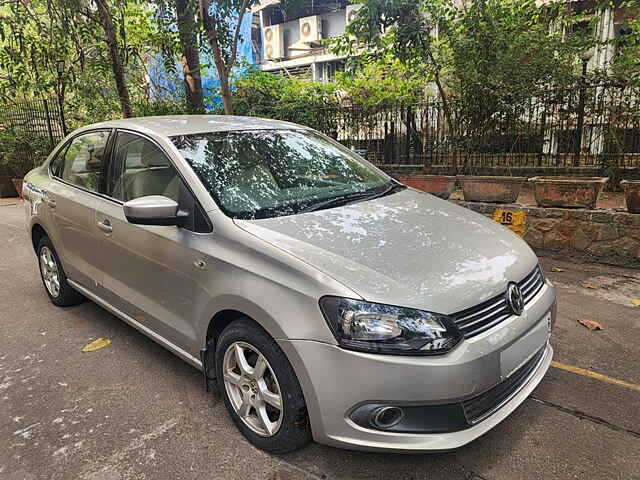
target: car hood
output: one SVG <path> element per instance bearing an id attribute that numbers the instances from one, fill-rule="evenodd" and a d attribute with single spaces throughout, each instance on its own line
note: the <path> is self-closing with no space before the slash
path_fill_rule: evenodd
<path id="1" fill-rule="evenodd" d="M 449 314 L 465 309 L 505 291 L 509 282 L 522 280 L 537 264 L 536 256 L 524 241 L 498 223 L 462 207 L 415 190 L 407 189 L 397 193 L 376 199 L 309 213 L 258 220 L 235 220 L 239 227 L 310 264 L 348 287 L 366 300 Z"/>

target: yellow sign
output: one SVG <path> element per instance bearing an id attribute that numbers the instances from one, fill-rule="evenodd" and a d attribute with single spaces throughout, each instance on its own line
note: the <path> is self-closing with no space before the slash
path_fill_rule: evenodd
<path id="1" fill-rule="evenodd" d="M 500 223 L 508 228 L 520 236 L 524 236 L 525 230 L 526 216 L 524 211 L 500 209 L 496 209 L 494 213 L 493 218 L 496 222 Z"/>

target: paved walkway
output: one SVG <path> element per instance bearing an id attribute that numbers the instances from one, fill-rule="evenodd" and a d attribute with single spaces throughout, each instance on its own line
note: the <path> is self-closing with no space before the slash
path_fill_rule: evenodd
<path id="1" fill-rule="evenodd" d="M 5 206 L 7 206 L 21 204 L 22 201 L 17 197 L 3 197 L 5 198 L 0 198 L 0 207 Z"/>

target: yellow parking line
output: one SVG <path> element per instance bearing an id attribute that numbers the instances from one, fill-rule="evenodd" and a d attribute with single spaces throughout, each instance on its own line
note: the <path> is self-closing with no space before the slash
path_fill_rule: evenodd
<path id="1" fill-rule="evenodd" d="M 611 377 L 595 372 L 574 366 L 555 361 L 551 361 L 551 365 L 556 368 L 580 375 L 589 377 L 608 383 L 633 389 L 634 390 L 640 391 L 640 385 Z"/>

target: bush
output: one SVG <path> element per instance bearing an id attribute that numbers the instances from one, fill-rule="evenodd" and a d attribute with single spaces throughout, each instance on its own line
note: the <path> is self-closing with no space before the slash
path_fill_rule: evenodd
<path id="1" fill-rule="evenodd" d="M 345 102 L 350 105 L 367 109 L 381 105 L 411 105 L 433 97 L 429 92 L 429 76 L 422 70 L 409 67 L 390 55 L 380 59 L 373 59 L 369 62 L 362 62 L 352 71 L 339 72 L 336 76 L 336 81 L 343 92 Z"/>
<path id="2" fill-rule="evenodd" d="M 133 104 L 134 116 L 139 117 L 169 115 L 183 115 L 188 113 L 185 102 L 181 102 L 170 99 L 161 99 L 163 98 L 153 101 L 136 102 Z"/>
<path id="3" fill-rule="evenodd" d="M 333 118 L 333 115 L 322 115 L 322 110 L 333 109 L 339 106 L 336 84 L 326 84 L 277 75 L 257 70 L 252 70 L 245 76 L 236 80 L 234 98 L 234 113 L 238 115 L 256 116 L 288 121 L 301 124 L 324 131 L 332 130 L 326 123 L 329 117 Z"/>
<path id="4" fill-rule="evenodd" d="M 0 132 L 0 175 L 7 176 L 14 178 L 21 178 L 32 169 L 44 162 L 52 148 L 49 138 L 45 135 L 37 135 L 25 133 L 17 129 L 7 129 Z"/>

